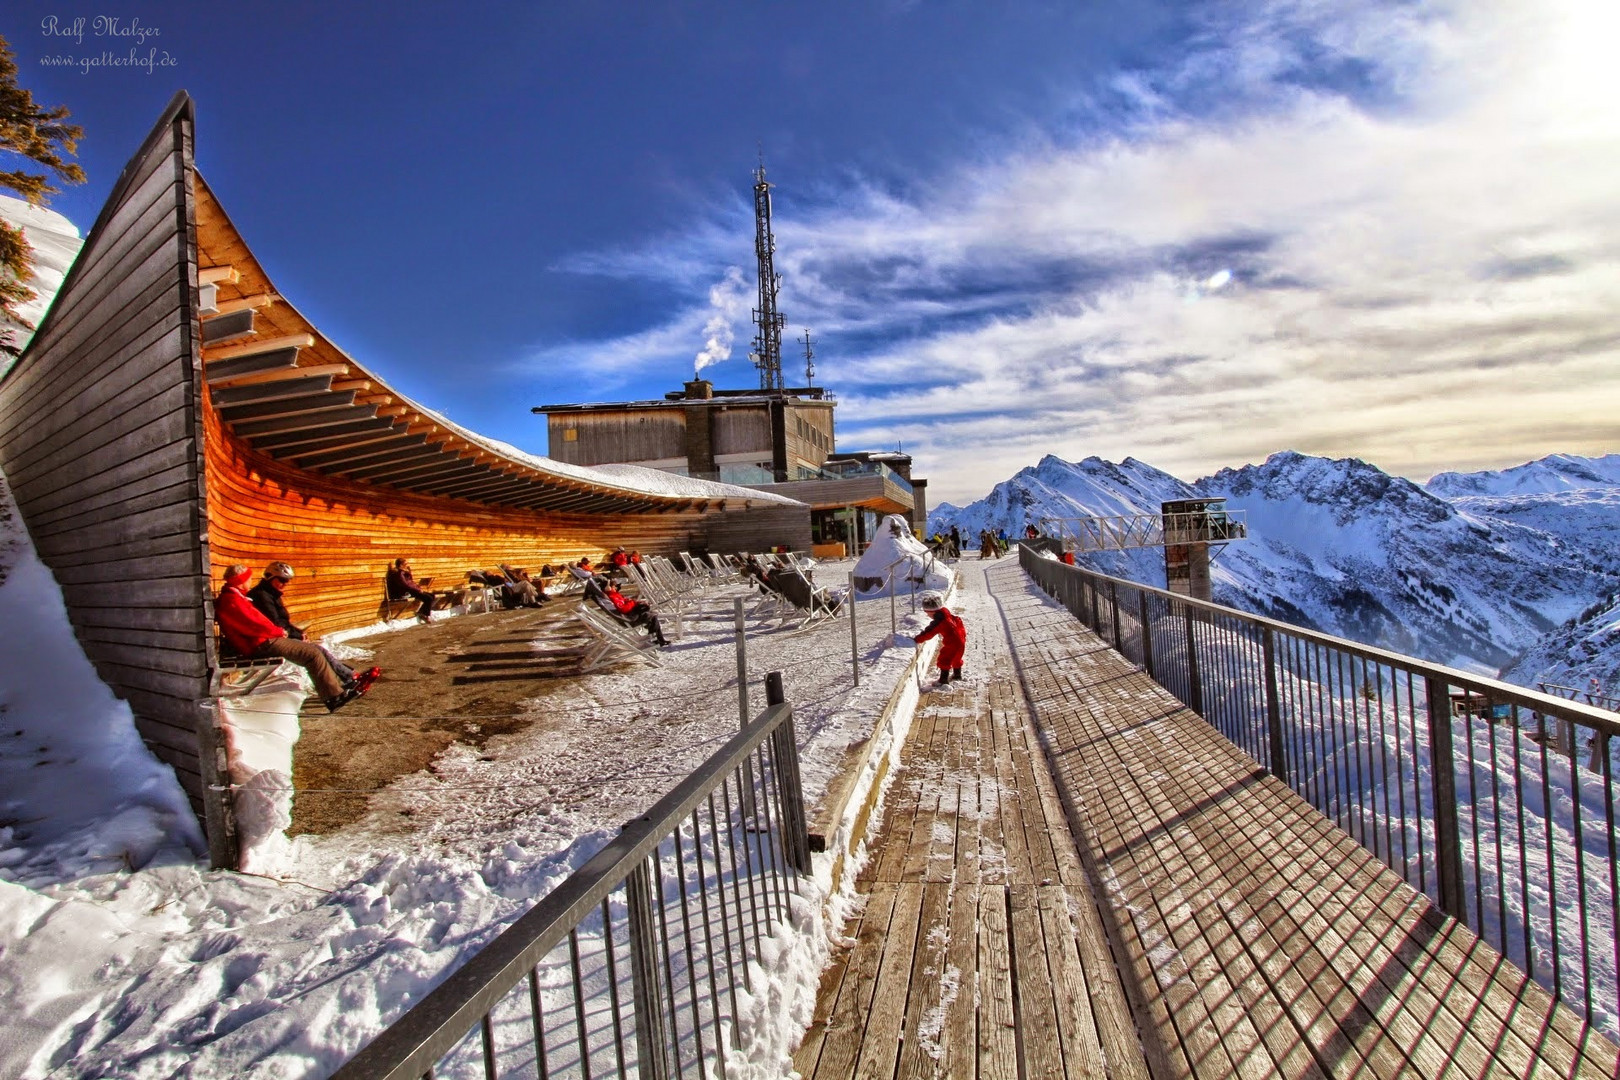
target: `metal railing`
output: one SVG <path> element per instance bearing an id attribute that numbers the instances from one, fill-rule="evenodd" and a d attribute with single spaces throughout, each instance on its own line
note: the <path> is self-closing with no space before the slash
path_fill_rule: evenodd
<path id="1" fill-rule="evenodd" d="M 1247 537 L 1246 510 L 1082 517 L 1041 517 L 1036 524 L 1043 535 L 1058 538 L 1064 550 L 1079 553 L 1123 550 L 1200 542 L 1222 544 Z"/>
<path id="2" fill-rule="evenodd" d="M 1620 863 L 1617 859 L 1615 749 L 1620 718 L 1598 708 L 1063 564 L 1024 546 L 1020 563 L 1039 586 L 1259 763 L 1430 898 L 1613 1037 L 1620 1014 Z"/>
<path id="3" fill-rule="evenodd" d="M 740 1020 L 767 963 L 767 941 L 785 924 L 792 926 L 810 856 L 791 710 L 782 700 L 781 676 L 766 676 L 768 708 L 697 770 L 441 984 L 334 1074 L 335 1080 L 510 1075 L 549 1077 L 638 1076 L 646 1080 L 727 1075 L 728 1053 L 737 1050 Z"/>

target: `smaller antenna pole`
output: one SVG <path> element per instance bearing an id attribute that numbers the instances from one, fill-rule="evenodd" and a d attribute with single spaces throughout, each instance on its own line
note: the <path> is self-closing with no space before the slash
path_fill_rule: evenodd
<path id="1" fill-rule="evenodd" d="M 804 346 L 806 385 L 813 386 L 813 379 L 815 372 L 813 361 L 814 357 L 813 344 L 809 329 L 805 327 L 804 334 L 801 340 Z"/>

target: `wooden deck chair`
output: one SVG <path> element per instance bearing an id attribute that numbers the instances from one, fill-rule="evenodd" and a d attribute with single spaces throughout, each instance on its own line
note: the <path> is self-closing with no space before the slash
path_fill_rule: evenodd
<path id="1" fill-rule="evenodd" d="M 578 604 L 576 616 L 595 641 L 587 648 L 579 672 L 588 673 L 622 655 L 654 667 L 661 666 L 662 660 L 653 637 L 639 632 L 598 606 L 590 599 Z"/>
<path id="2" fill-rule="evenodd" d="M 787 560 L 784 565 L 771 575 L 772 585 L 792 607 L 799 620 L 797 628 L 805 628 L 821 620 L 834 617 L 841 608 L 841 601 L 825 587 L 815 585 L 797 562 L 793 560 Z"/>

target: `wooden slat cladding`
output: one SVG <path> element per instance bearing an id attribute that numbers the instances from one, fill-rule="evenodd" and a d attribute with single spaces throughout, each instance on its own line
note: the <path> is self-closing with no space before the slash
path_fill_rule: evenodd
<path id="1" fill-rule="evenodd" d="M 293 564 L 298 576 L 288 601 L 295 617 L 322 633 L 372 622 L 377 618 L 386 566 L 397 556 L 409 557 L 417 578 L 432 576 L 436 588 L 464 582 L 467 570 L 505 563 L 533 568 L 576 560 L 583 554 L 595 558 L 619 545 L 667 555 L 704 542 L 714 523 L 751 518 L 762 511 L 720 514 L 694 511 L 616 515 L 524 511 L 398 492 L 387 487 L 308 473 L 255 451 L 228 433 L 212 409 L 206 412 L 210 549 L 216 586 L 226 566 L 239 561 L 257 569 L 278 558 Z M 808 510 L 796 508 L 807 521 Z"/>
<path id="2" fill-rule="evenodd" d="M 191 102 L 179 94 L 121 177 L 27 351 L 0 385 L 0 460 L 40 557 L 58 580 L 78 639 L 103 680 L 132 707 L 140 735 L 162 760 L 168 761 L 208 822 L 210 837 L 227 834 L 217 806 L 203 807 L 209 786 L 217 782 L 211 734 L 197 704 L 208 692 L 206 539 L 203 534 L 200 363 L 195 312 L 195 218 Z"/>

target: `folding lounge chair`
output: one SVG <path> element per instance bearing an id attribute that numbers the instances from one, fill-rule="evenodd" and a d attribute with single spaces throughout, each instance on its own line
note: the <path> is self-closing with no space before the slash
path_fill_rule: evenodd
<path id="1" fill-rule="evenodd" d="M 587 674 L 622 654 L 632 659 L 657 667 L 662 663 L 654 636 L 640 633 L 620 614 L 595 582 L 586 582 L 585 599 L 577 606 L 576 615 L 595 641 L 587 650 L 580 671 Z"/>

